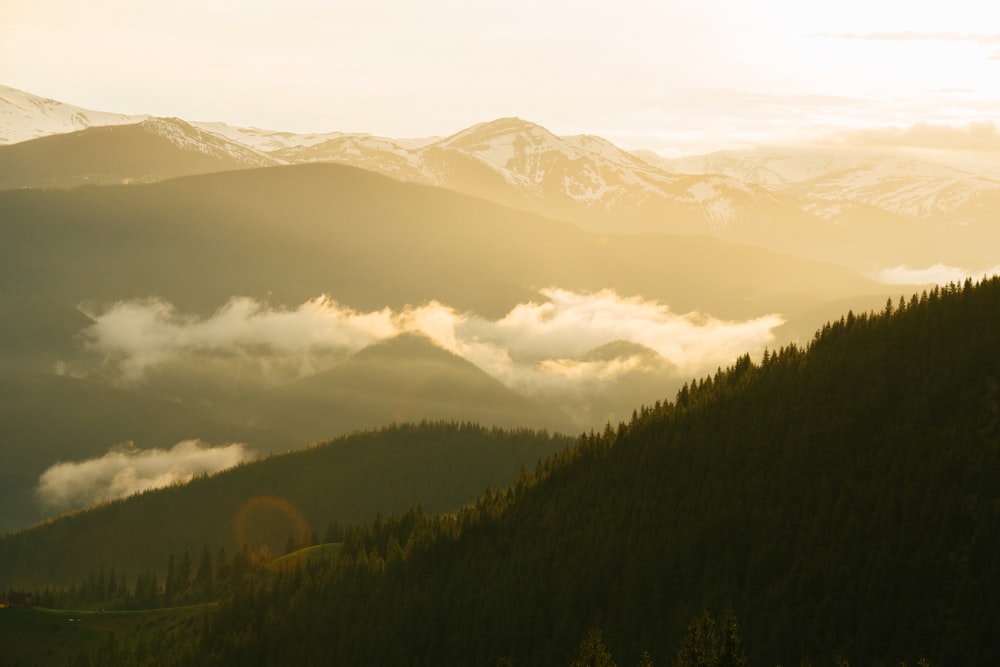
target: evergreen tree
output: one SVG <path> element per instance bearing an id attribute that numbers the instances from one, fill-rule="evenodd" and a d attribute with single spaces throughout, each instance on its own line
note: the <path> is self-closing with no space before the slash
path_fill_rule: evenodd
<path id="1" fill-rule="evenodd" d="M 195 576 L 195 586 L 197 590 L 197 595 L 203 599 L 209 598 L 214 593 L 214 576 L 212 562 L 207 543 L 203 546 Z"/>
<path id="2" fill-rule="evenodd" d="M 722 619 L 720 653 L 718 667 L 747 667 L 747 658 L 742 646 L 742 640 L 735 614 L 730 608 L 724 615 Z"/>
<path id="3" fill-rule="evenodd" d="M 588 632 L 586 636 L 581 642 L 578 655 L 572 664 L 572 667 L 617 667 L 613 659 L 603 640 L 602 631 L 597 628 L 591 628 Z"/>
<path id="4" fill-rule="evenodd" d="M 680 646 L 673 667 L 719 667 L 720 649 L 720 640 L 715 620 L 706 608 L 702 614 L 691 621 Z"/>

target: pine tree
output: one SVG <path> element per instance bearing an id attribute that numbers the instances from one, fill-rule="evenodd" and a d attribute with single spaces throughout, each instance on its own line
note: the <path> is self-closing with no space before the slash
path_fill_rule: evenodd
<path id="1" fill-rule="evenodd" d="M 678 667 L 719 667 L 720 653 L 719 649 L 720 641 L 715 621 L 710 612 L 706 609 L 701 615 L 692 620 L 688 627 L 687 632 L 678 650 L 674 665 Z"/>
<path id="2" fill-rule="evenodd" d="M 722 620 L 720 653 L 717 667 L 747 667 L 747 658 L 742 646 L 742 642 L 735 614 L 730 608 L 725 614 Z"/>
<path id="3" fill-rule="evenodd" d="M 207 544 L 204 543 L 195 577 L 195 585 L 199 596 L 205 597 L 209 597 L 213 594 L 214 588 L 214 577 L 211 556 Z"/>
<path id="4" fill-rule="evenodd" d="M 578 656 L 572 664 L 572 667 L 616 667 L 616 664 L 603 641 L 602 630 L 595 628 L 591 628 L 588 632 L 586 637 L 581 642 Z"/>

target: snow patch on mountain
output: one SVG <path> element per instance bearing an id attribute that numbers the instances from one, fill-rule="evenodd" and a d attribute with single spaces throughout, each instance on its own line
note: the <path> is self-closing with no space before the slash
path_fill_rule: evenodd
<path id="1" fill-rule="evenodd" d="M 626 198 L 644 199 L 663 195 L 664 189 L 673 186 L 678 179 L 601 138 L 587 135 L 560 137 L 542 127 L 517 118 L 503 118 L 473 126 L 434 144 L 433 148 L 461 151 L 493 169 L 511 185 L 533 195 L 559 193 L 589 207 L 611 203 Z"/>
<path id="2" fill-rule="evenodd" d="M 294 147 L 308 147 L 317 145 L 346 135 L 340 132 L 299 134 L 290 132 L 273 131 L 254 127 L 241 127 L 233 126 L 220 122 L 208 122 L 196 121 L 189 123 L 200 129 L 231 141 L 239 143 L 265 153 L 272 152 Z"/>
<path id="3" fill-rule="evenodd" d="M 145 115 L 128 115 L 89 110 L 54 100 L 38 96 L 10 87 L 0 85 L 0 145 L 12 144 L 46 136 L 77 131 L 95 126 L 134 124 L 150 117 Z"/>
<path id="4" fill-rule="evenodd" d="M 247 146 L 223 138 L 175 118 L 151 118 L 141 122 L 141 127 L 148 132 L 165 139 L 179 148 L 200 153 L 218 158 L 234 160 L 250 166 L 271 166 L 281 163 L 277 159 Z"/>
<path id="5" fill-rule="evenodd" d="M 829 202 L 850 202 L 867 204 L 900 215 L 926 218 L 949 213 L 967 204 L 984 193 L 1000 192 L 1000 180 L 982 177 L 947 166 L 898 158 L 881 157 L 866 159 L 846 167 L 792 186 L 787 191 L 807 200 Z M 834 210 L 828 208 L 821 213 L 825 218 L 834 214 Z"/>

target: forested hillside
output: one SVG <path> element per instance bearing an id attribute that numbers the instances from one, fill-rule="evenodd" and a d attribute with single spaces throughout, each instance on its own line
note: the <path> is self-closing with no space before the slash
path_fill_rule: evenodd
<path id="1" fill-rule="evenodd" d="M 100 571 L 115 572 L 131 586 L 139 572 L 149 571 L 163 577 L 170 553 L 197 555 L 206 545 L 214 555 L 221 547 L 231 555 L 245 546 L 253 551 L 281 555 L 290 537 L 296 548 L 321 540 L 329 527 L 369 522 L 379 514 L 403 513 L 413 504 L 420 504 L 429 512 L 454 512 L 489 487 L 503 487 L 515 481 L 521 466 L 533 467 L 537 461 L 571 445 L 572 438 L 525 430 L 511 431 L 468 424 L 442 422 L 396 426 L 342 437 L 310 448 L 247 463 L 214 476 L 197 478 L 189 483 L 149 492 L 58 518 L 0 539 L 0 590 L 70 585 Z"/>
<path id="2" fill-rule="evenodd" d="M 926 659 L 932 664 L 988 664 L 997 658 L 995 632 L 1000 625 L 1000 486 L 997 479 L 1000 461 L 1000 278 L 933 291 L 875 314 L 849 314 L 823 328 L 806 350 L 790 346 L 767 355 L 760 365 L 743 356 L 728 370 L 685 386 L 674 401 L 640 409 L 629 423 L 581 438 L 576 448 L 551 459 L 508 491 L 488 494 L 458 514 L 383 522 L 351 535 L 336 559 L 282 576 L 262 588 L 241 590 L 212 615 L 198 639 L 148 664 L 228 665 L 260 664 L 445 665 L 569 665 L 590 628 L 599 628 L 618 665 L 637 665 L 644 650 L 657 665 L 673 664 L 685 627 L 702 609 L 735 611 L 751 664 L 833 664 L 841 656 L 860 666 Z"/>

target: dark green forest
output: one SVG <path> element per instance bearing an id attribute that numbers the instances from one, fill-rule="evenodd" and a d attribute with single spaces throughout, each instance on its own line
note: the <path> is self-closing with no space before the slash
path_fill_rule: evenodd
<path id="1" fill-rule="evenodd" d="M 887 305 L 880 313 L 849 314 L 823 327 L 807 347 L 790 345 L 766 354 L 759 363 L 742 356 L 731 367 L 685 385 L 674 400 L 638 408 L 630 421 L 581 436 L 575 446 L 545 460 L 506 489 L 491 490 L 457 512 L 433 515 L 418 508 L 337 532 L 336 555 L 321 555 L 287 567 L 257 565 L 257 574 L 233 583 L 201 623 L 150 652 L 146 639 L 122 637 L 112 649 L 77 655 L 77 664 L 210 665 L 398 665 L 741 664 L 745 664 L 980 665 L 997 661 L 1000 620 L 1000 483 L 1000 278 L 939 288 Z"/>
<path id="2" fill-rule="evenodd" d="M 213 476 L 196 478 L 192 482 L 107 503 L 94 509 L 65 515 L 0 539 L 0 590 L 10 586 L 29 588 L 68 585 L 114 567 L 131 585 L 139 571 L 158 572 L 162 578 L 169 552 L 197 554 L 204 544 L 210 545 L 213 556 L 221 547 L 231 555 L 245 546 L 280 556 L 291 534 L 298 547 L 317 542 L 331 525 L 367 523 L 378 514 L 400 514 L 417 503 L 430 513 L 455 511 L 490 487 L 505 487 L 517 479 L 518 470 L 573 444 L 573 438 L 526 430 L 507 430 L 464 423 L 436 422 L 398 425 L 345 436 L 304 449 L 246 463 Z"/>

